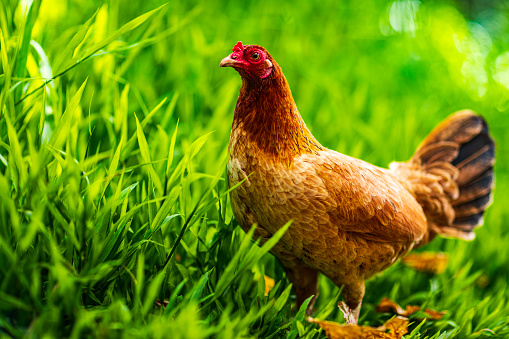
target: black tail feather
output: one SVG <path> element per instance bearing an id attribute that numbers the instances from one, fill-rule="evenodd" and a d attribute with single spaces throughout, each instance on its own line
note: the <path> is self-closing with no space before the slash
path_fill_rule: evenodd
<path id="1" fill-rule="evenodd" d="M 488 170 L 474 180 L 460 187 L 461 194 L 457 200 L 453 201 L 453 206 L 455 206 L 463 204 L 489 194 L 490 194 L 493 188 L 494 184 L 494 175 L 493 170 Z"/>
<path id="2" fill-rule="evenodd" d="M 424 210 L 432 224 L 430 233 L 432 238 L 436 233 L 470 240 L 475 237 L 473 230 L 483 224 L 484 210 L 491 204 L 494 181 L 493 167 L 495 159 L 495 144 L 489 133 L 488 125 L 484 119 L 472 111 L 461 111 L 450 116 L 437 126 L 424 140 L 416 152 L 413 158 L 420 162 L 424 171 L 442 178 L 440 182 L 445 196 L 449 203 L 444 200 L 434 200 L 442 208 L 437 210 L 432 209 Z M 451 184 L 455 189 L 451 189 Z"/>
<path id="3" fill-rule="evenodd" d="M 482 224 L 484 211 L 491 203 L 492 199 L 492 190 L 494 182 L 494 175 L 493 168 L 495 156 L 495 144 L 491 136 L 486 122 L 483 118 L 479 117 L 482 125 L 481 131 L 469 141 L 460 145 L 458 157 L 451 162 L 459 171 L 457 182 L 459 190 L 459 198 L 452 203 L 455 211 L 455 218 L 452 225 L 464 232 L 472 232 L 474 229 Z"/>

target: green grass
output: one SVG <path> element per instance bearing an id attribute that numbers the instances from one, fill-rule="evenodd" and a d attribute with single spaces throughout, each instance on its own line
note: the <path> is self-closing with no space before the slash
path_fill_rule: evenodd
<path id="1" fill-rule="evenodd" d="M 325 334 L 295 309 L 291 288 L 278 262 L 269 254 L 270 242 L 260 247 L 237 227 L 228 202 L 225 168 L 229 132 L 240 79 L 234 71 L 217 67 L 238 40 L 264 45 L 283 68 L 301 112 L 312 132 L 325 146 L 385 167 L 390 161 L 408 159 L 419 142 L 433 126 L 455 110 L 471 108 L 486 116 L 497 144 L 496 192 L 484 224 L 473 243 L 439 238 L 423 249 L 448 252 L 451 260 L 445 273 L 434 277 L 397 264 L 368 282 L 360 323 L 378 326 L 389 318 L 373 311 L 380 299 L 387 295 L 402 305 L 414 304 L 449 312 L 442 320 L 421 322 L 414 318 L 409 338 L 509 338 L 509 237 L 508 226 L 509 182 L 509 76 L 507 7 L 485 8 L 482 2 L 462 13 L 453 3 L 433 2 L 327 1 L 323 2 L 289 1 L 277 6 L 266 0 L 246 2 L 222 1 L 195 2 L 125 1 L 34 0 L 27 12 L 14 0 L 0 2 L 0 294 L 0 337 L 116 337 L 228 338 L 249 337 L 276 338 L 322 338 Z M 314 315 L 321 319 L 343 321 L 336 303 L 341 299 L 339 289 L 323 277 Z M 277 284 L 265 297 L 264 274 L 274 278 Z"/>

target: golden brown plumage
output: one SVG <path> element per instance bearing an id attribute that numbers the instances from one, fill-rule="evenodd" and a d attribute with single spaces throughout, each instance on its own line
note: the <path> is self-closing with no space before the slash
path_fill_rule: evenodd
<path id="1" fill-rule="evenodd" d="M 255 235 L 263 240 L 267 239 L 288 221 L 293 220 L 292 225 L 272 251 L 282 264 L 295 288 L 299 304 L 312 295 L 317 296 L 317 276 L 320 271 L 339 286 L 343 285 L 344 307 L 349 322 L 357 322 L 364 291 L 364 280 L 388 267 L 414 247 L 426 243 L 438 234 L 449 235 L 467 239 L 473 238 L 473 228 L 482 223 L 482 214 L 490 201 L 493 182 L 494 145 L 483 119 L 469 111 L 459 112 L 441 123 L 423 142 L 409 162 L 391 164 L 390 169 L 384 169 L 325 148 L 313 137 L 300 116 L 285 78 L 279 66 L 262 46 L 244 46 L 239 42 L 228 57 L 222 60 L 221 66 L 234 67 L 241 75 L 242 85 L 235 111 L 229 146 L 228 174 L 230 186 L 246 180 L 231 193 L 232 208 L 237 221 L 244 230 L 249 230 L 254 223 L 258 225 Z"/>

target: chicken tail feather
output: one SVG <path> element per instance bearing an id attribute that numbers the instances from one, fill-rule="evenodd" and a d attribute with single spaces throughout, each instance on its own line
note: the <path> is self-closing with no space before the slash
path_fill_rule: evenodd
<path id="1" fill-rule="evenodd" d="M 488 126 L 483 118 L 471 111 L 465 110 L 453 114 L 438 125 L 423 141 L 412 158 L 408 163 L 397 163 L 390 168 L 396 170 L 397 174 L 406 179 L 407 185 L 421 205 L 428 219 L 429 229 L 429 241 L 437 234 L 471 240 L 475 237 L 473 230 L 483 224 L 484 211 L 491 204 L 494 179 L 495 144 L 489 133 Z"/>
<path id="2" fill-rule="evenodd" d="M 457 193 L 450 195 L 450 205 L 454 211 L 453 217 L 446 224 L 438 225 L 439 233 L 466 239 L 474 239 L 473 230 L 482 224 L 485 209 L 491 204 L 494 181 L 493 167 L 495 159 L 495 143 L 489 133 L 488 125 L 483 118 L 471 111 L 461 111 L 452 115 L 437 126 L 423 142 L 416 152 L 417 155 L 427 149 L 437 149 L 440 151 L 427 157 L 424 169 L 433 174 L 435 167 L 441 167 L 440 162 L 446 161 L 454 167 L 452 171 Z M 448 151 L 441 151 L 440 145 L 454 145 L 456 150 L 452 152 Z M 449 187 L 444 187 L 446 193 Z"/>

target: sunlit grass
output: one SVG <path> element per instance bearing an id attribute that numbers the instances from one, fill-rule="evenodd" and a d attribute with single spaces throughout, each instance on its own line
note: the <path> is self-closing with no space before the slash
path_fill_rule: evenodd
<path id="1" fill-rule="evenodd" d="M 315 136 L 325 146 L 385 167 L 390 161 L 408 159 L 421 139 L 450 112 L 469 107 L 486 116 L 497 143 L 497 183 L 494 202 L 474 242 L 437 238 L 426 250 L 449 252 L 450 260 L 446 273 L 434 277 L 397 264 L 368 282 L 360 322 L 377 327 L 389 317 L 373 312 L 382 297 L 389 296 L 401 305 L 414 304 L 448 312 L 442 321 L 413 320 L 410 338 L 468 338 L 509 336 L 508 244 L 508 146 L 507 33 L 504 8 L 476 12 L 470 21 L 453 6 L 441 3 L 399 2 L 287 2 L 277 6 L 265 1 L 243 3 L 216 1 L 195 4 L 184 2 L 68 1 L 58 6 L 49 1 L 24 1 L 27 11 L 16 1 L 0 2 L 0 253 L 0 332 L 9 337 L 126 337 L 219 338 L 254 337 L 323 338 L 323 331 L 305 321 L 303 312 L 292 308 L 294 298 L 280 264 L 269 254 L 270 242 L 259 248 L 237 226 L 230 209 L 225 178 L 228 137 L 240 79 L 234 71 L 219 69 L 218 64 L 238 40 L 264 45 L 283 68 L 300 111 Z M 323 277 L 314 317 L 342 322 L 337 306 L 340 290 Z M 265 296 L 264 274 L 275 279 L 275 287 Z"/>

